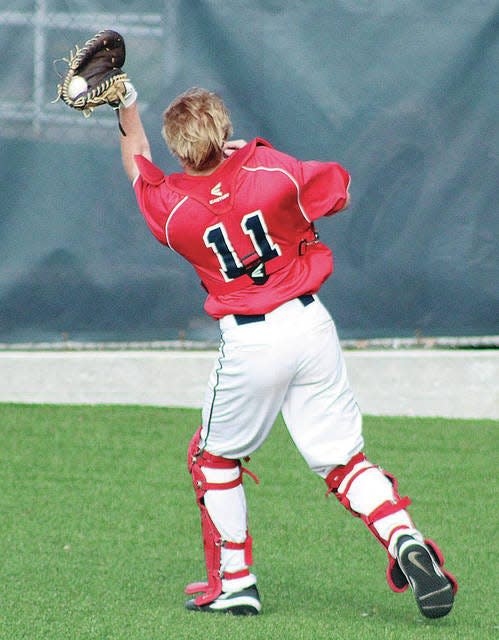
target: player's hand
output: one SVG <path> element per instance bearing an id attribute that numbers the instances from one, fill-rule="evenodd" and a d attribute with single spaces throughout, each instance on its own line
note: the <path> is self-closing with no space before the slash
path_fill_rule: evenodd
<path id="1" fill-rule="evenodd" d="M 239 139 L 237 140 L 231 140 L 224 143 L 223 151 L 225 157 L 229 157 L 233 153 L 247 144 L 247 140 Z"/>

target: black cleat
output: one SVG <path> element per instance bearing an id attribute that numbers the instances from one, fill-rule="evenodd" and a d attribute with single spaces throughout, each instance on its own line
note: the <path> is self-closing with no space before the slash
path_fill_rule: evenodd
<path id="1" fill-rule="evenodd" d="M 243 590 L 231 593 L 223 593 L 210 603 L 203 605 L 199 605 L 195 604 L 195 599 L 186 600 L 185 607 L 190 611 L 196 611 L 212 613 L 225 613 L 235 615 L 257 615 L 261 610 L 261 603 L 259 593 L 255 584 Z"/>
<path id="2" fill-rule="evenodd" d="M 452 583 L 444 574 L 427 546 L 409 536 L 401 536 L 397 546 L 398 563 L 415 595 L 416 601 L 421 612 L 426 618 L 438 618 L 447 615 L 453 606 L 454 598 L 454 592 Z"/>

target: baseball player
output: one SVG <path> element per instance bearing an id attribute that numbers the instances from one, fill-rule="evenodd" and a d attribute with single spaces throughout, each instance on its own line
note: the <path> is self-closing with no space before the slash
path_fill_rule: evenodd
<path id="1" fill-rule="evenodd" d="M 145 221 L 158 241 L 191 263 L 207 293 L 205 312 L 220 324 L 220 350 L 210 377 L 202 411 L 202 423 L 188 447 L 188 464 L 200 513 L 208 580 L 187 585 L 187 609 L 202 612 L 228 612 L 241 615 L 258 614 L 262 608 L 251 558 L 252 539 L 248 531 L 246 502 L 243 486 L 244 460 L 264 443 L 280 411 L 296 446 L 312 471 L 324 479 L 328 489 L 353 516 L 360 517 L 388 554 L 387 581 L 393 590 L 402 592 L 410 585 L 422 615 L 431 618 L 444 616 L 450 612 L 458 584 L 445 567 L 438 545 L 422 536 L 406 510 L 411 500 L 399 495 L 395 478 L 365 457 L 361 415 L 348 381 L 334 322 L 317 294 L 332 271 L 332 252 L 318 238 L 313 221 L 348 208 L 350 176 L 342 166 L 333 162 L 301 161 L 278 150 L 263 139 L 229 142 L 233 127 L 226 106 L 218 95 L 196 87 L 177 97 L 164 112 L 162 134 L 170 151 L 178 160 L 183 171 L 166 176 L 152 161 L 149 143 L 140 119 L 134 86 L 127 81 L 127 92 L 120 109 L 122 161 Z"/>

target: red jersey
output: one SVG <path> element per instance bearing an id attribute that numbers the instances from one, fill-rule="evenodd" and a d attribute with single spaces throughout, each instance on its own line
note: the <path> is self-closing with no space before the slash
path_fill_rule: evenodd
<path id="1" fill-rule="evenodd" d="M 263 314 L 304 293 L 315 293 L 333 270 L 332 252 L 316 238 L 313 222 L 322 216 L 335 213 L 345 207 L 350 176 L 338 163 L 311 161 L 304 162 L 276 150 L 267 141 L 256 139 L 230 155 L 212 174 L 205 176 L 191 176 L 181 173 L 166 175 L 143 156 L 135 156 L 140 173 L 134 184 L 138 204 L 151 231 L 159 241 L 181 255 L 192 264 L 208 293 L 205 305 L 206 313 L 217 319 L 229 314 Z"/>

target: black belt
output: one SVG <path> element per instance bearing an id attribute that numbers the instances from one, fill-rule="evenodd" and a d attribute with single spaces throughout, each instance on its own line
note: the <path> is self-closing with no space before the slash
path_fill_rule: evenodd
<path id="1" fill-rule="evenodd" d="M 236 320 L 237 325 L 241 325 L 265 321 L 265 314 L 256 314 L 250 315 L 234 314 L 235 322 Z M 310 304 L 314 302 L 315 298 L 310 294 L 304 294 L 297 298 L 304 306 L 308 306 Z"/>

